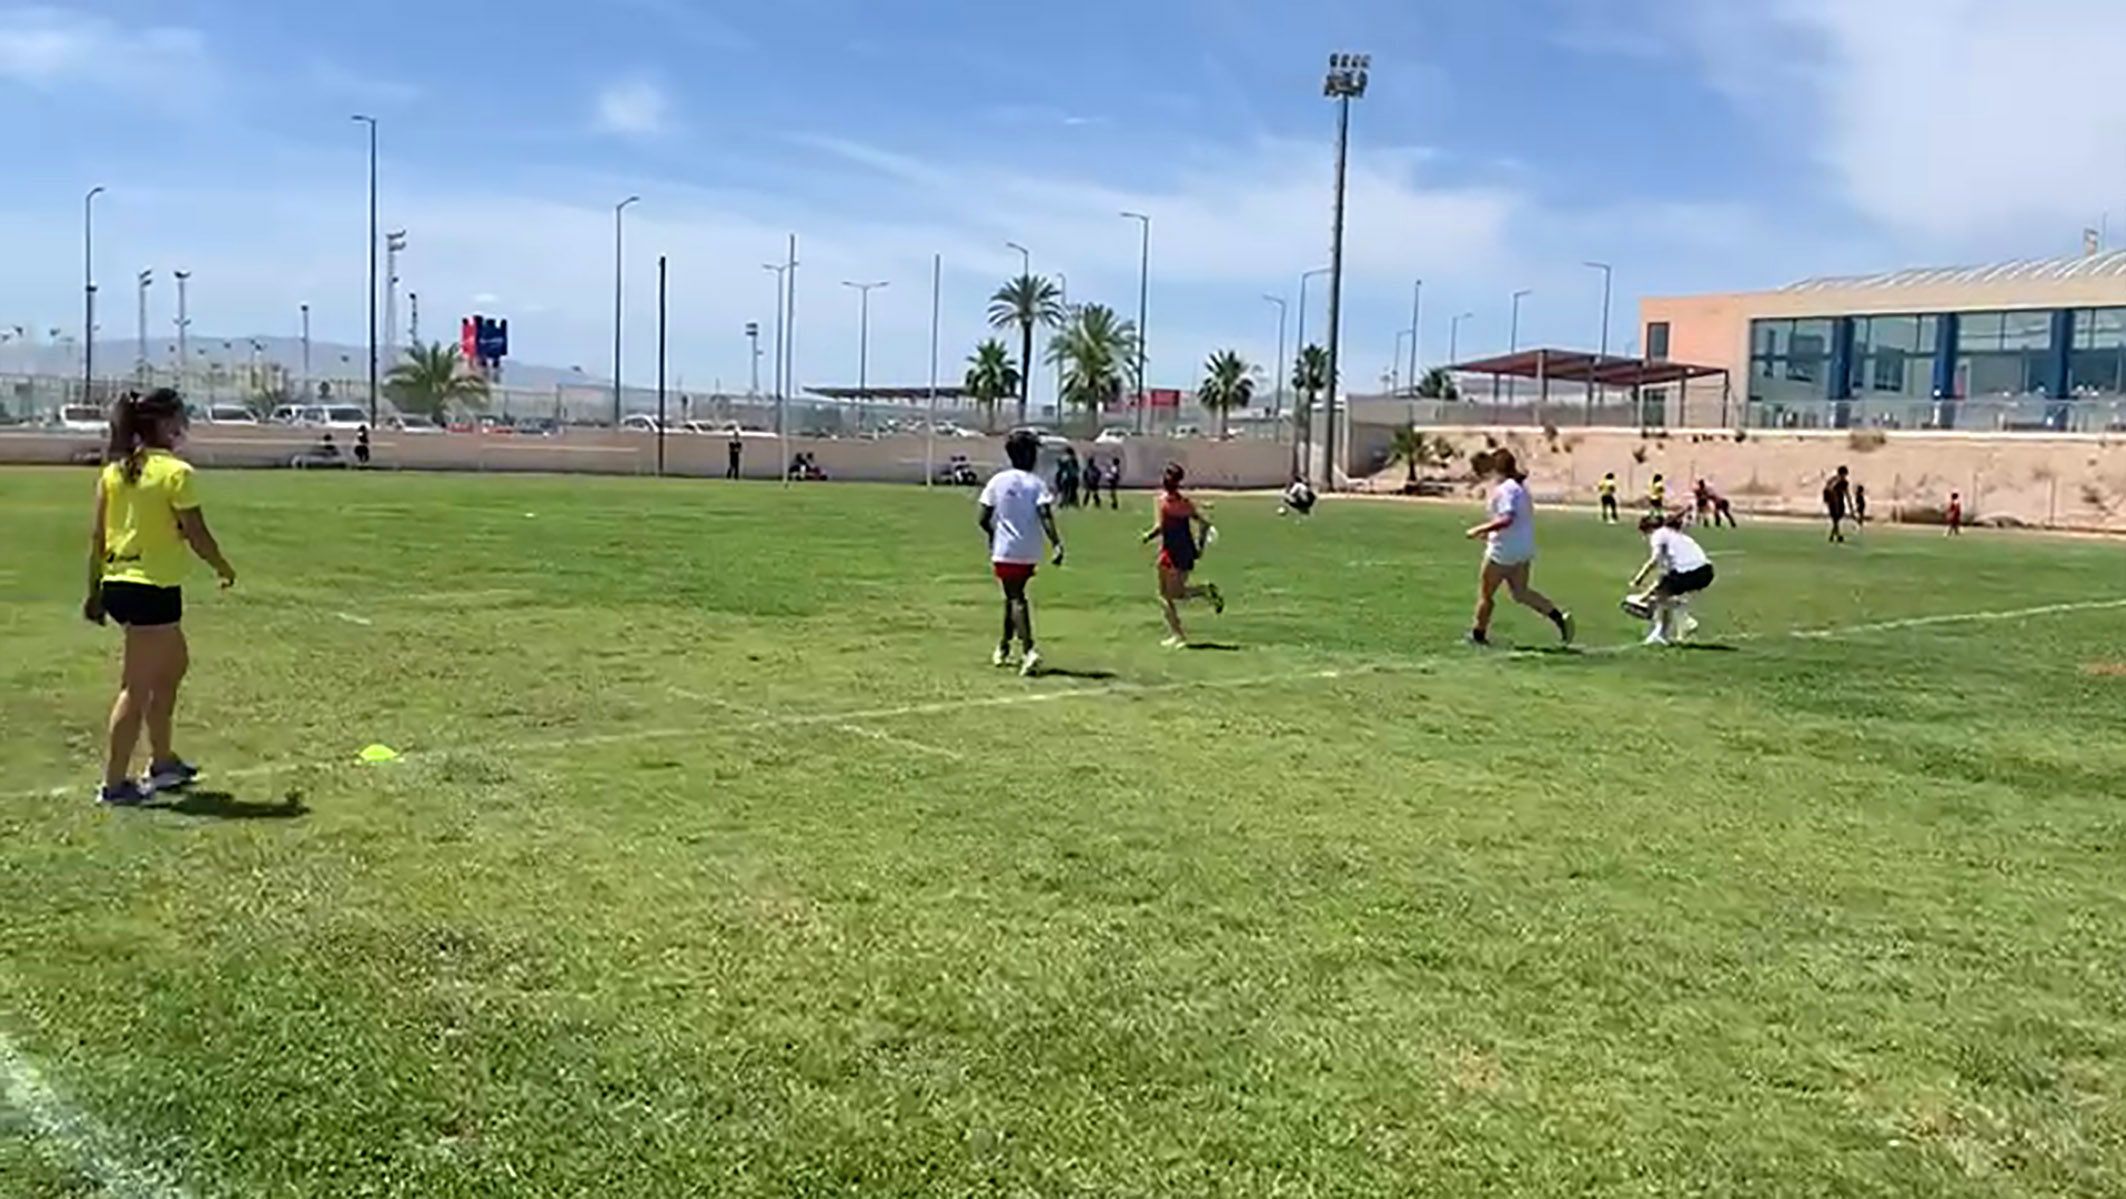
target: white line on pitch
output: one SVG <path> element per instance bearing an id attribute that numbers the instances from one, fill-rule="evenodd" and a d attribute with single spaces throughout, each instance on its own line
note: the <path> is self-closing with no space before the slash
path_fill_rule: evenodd
<path id="1" fill-rule="evenodd" d="M 964 755 L 952 750 L 897 736 L 853 723 L 842 723 L 832 726 L 838 731 L 913 751 L 958 761 L 965 761 Z M 776 714 L 764 709 L 740 704 L 724 699 L 673 686 L 668 689 L 675 697 L 722 708 L 769 725 L 781 722 Z"/>
<path id="2" fill-rule="evenodd" d="M 335 613 L 337 618 L 347 623 L 365 627 L 373 626 L 374 622 L 370 619 L 342 611 Z"/>
<path id="3" fill-rule="evenodd" d="M 185 1189 L 158 1167 L 127 1162 L 115 1150 L 115 1138 L 88 1114 L 68 1102 L 49 1085 L 36 1065 L 5 1033 L 0 1033 L 0 1098 L 5 1108 L 20 1113 L 37 1136 L 55 1144 L 96 1181 L 103 1193 L 123 1199 L 184 1199 Z"/>

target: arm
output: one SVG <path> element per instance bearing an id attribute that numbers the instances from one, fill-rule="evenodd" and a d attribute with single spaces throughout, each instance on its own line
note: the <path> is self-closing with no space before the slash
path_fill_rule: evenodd
<path id="1" fill-rule="evenodd" d="M 223 588 L 232 587 L 236 581 L 236 571 L 224 556 L 216 540 L 206 524 L 201 508 L 179 509 L 177 516 L 180 532 L 193 551 L 214 570 Z"/>
<path id="2" fill-rule="evenodd" d="M 1044 504 L 1038 508 L 1039 518 L 1045 534 L 1054 548 L 1052 558 L 1053 565 L 1060 566 L 1064 563 L 1065 554 L 1063 542 L 1054 520 L 1052 505 Z"/>
<path id="3" fill-rule="evenodd" d="M 100 591 L 105 552 L 106 524 L 104 482 L 99 474 L 95 495 L 95 502 L 87 562 L 87 584 L 83 612 L 85 619 L 98 624 L 104 623 Z"/>
<path id="4" fill-rule="evenodd" d="M 1480 539 L 1509 528 L 1514 522 L 1514 515 L 1509 512 L 1467 530 L 1466 536 L 1470 539 Z"/>
<path id="5" fill-rule="evenodd" d="M 1647 561 L 1634 576 L 1629 586 L 1635 590 L 1641 587 L 1647 577 L 1656 571 L 1660 563 L 1660 557 L 1657 553 Z"/>
<path id="6" fill-rule="evenodd" d="M 995 510 L 993 506 L 985 503 L 979 507 L 978 525 L 985 537 L 994 538 Z"/>

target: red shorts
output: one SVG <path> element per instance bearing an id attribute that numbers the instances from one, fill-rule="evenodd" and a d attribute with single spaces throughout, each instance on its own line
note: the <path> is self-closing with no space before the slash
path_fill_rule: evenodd
<path id="1" fill-rule="evenodd" d="M 1023 583 L 1031 579 L 1036 573 L 1036 564 L 1027 563 L 993 562 L 993 569 L 996 578 L 1005 583 Z"/>

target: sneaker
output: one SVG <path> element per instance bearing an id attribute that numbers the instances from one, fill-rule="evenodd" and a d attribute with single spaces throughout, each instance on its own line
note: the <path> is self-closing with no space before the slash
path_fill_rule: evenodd
<path id="1" fill-rule="evenodd" d="M 196 781 L 200 774 L 198 767 L 174 758 L 167 762 L 151 765 L 148 775 L 144 781 L 145 790 L 151 793 L 180 790 Z"/>
<path id="2" fill-rule="evenodd" d="M 114 786 L 106 785 L 98 787 L 97 801 L 100 805 L 116 807 L 140 806 L 150 802 L 152 794 L 135 781 L 128 779 Z"/>
<path id="3" fill-rule="evenodd" d="M 1205 588 L 1206 595 L 1212 607 L 1215 614 L 1222 615 L 1225 609 L 1225 602 L 1219 589 L 1215 584 L 1207 584 Z"/>
<path id="4" fill-rule="evenodd" d="M 1171 635 L 1161 641 L 1162 648 L 1172 650 L 1186 648 L 1188 643 L 1185 638 Z"/>
<path id="5" fill-rule="evenodd" d="M 1670 640 L 1661 632 L 1657 629 L 1647 635 L 1642 644 L 1651 647 L 1664 647 L 1672 644 Z"/>
<path id="6" fill-rule="evenodd" d="M 1038 674 L 1042 664 L 1042 657 L 1037 649 L 1027 648 L 1019 672 L 1022 677 L 1032 677 Z"/>
<path id="7" fill-rule="evenodd" d="M 1563 645 L 1571 646 L 1576 638 L 1576 624 L 1571 613 L 1567 611 L 1559 610 L 1555 623 L 1560 633 Z"/>
<path id="8" fill-rule="evenodd" d="M 997 668 L 1004 668 L 1011 665 L 1011 655 L 1008 647 L 1001 646 L 994 650 L 992 657 L 992 665 Z"/>
<path id="9" fill-rule="evenodd" d="M 1682 626 L 1680 630 L 1680 637 L 1686 639 L 1696 632 L 1700 623 L 1695 617 L 1685 614 L 1682 619 Z"/>
<path id="10" fill-rule="evenodd" d="M 1488 647 L 1490 643 L 1487 631 L 1472 629 L 1466 635 L 1465 640 L 1469 645 L 1479 647 Z"/>

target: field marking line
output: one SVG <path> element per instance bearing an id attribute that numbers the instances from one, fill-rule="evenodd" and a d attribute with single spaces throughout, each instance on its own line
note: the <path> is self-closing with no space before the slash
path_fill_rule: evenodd
<path id="1" fill-rule="evenodd" d="M 953 750 L 897 736 L 851 722 L 832 726 L 838 731 L 912 751 L 962 762 L 966 760 L 965 755 Z M 777 721 L 777 714 L 769 710 L 741 704 L 674 686 L 667 688 L 677 698 L 712 705 L 758 721 Z"/>
<path id="2" fill-rule="evenodd" d="M 4 1032 L 0 1032 L 0 1103 L 23 1116 L 36 1136 L 59 1147 L 96 1182 L 102 1193 L 121 1199 L 187 1199 L 188 1192 L 159 1167 L 125 1161 L 114 1148 L 115 1138 L 89 1114 L 69 1103 L 50 1086 L 37 1066 Z"/>
<path id="3" fill-rule="evenodd" d="M 341 611 L 334 613 L 336 617 L 344 622 L 363 627 L 372 627 L 374 623 L 372 619 Z"/>
<path id="4" fill-rule="evenodd" d="M 932 701 L 834 713 L 760 713 L 746 722 L 714 731 L 741 732 L 805 726 L 838 727 L 860 722 L 1077 700 L 1165 694 L 1195 690 L 1226 690 L 1420 670 L 1456 659 L 1438 654 L 1341 667 L 1153 684 L 1127 683 Z M 2016 609 L 1932 615 L 1822 629 L 1737 633 L 1730 640 L 1760 640 L 1769 638 L 1828 639 L 1947 624 L 2006 621 L 2046 615 L 2126 608 L 2126 598 L 2057 603 Z M 711 730 L 689 726 L 625 730 L 510 742 L 488 742 L 479 747 L 498 752 L 522 752 L 627 743 L 698 735 Z M 293 770 L 345 764 L 337 758 L 323 761 L 287 761 L 213 772 L 213 779 L 252 778 Z M 1584 655 L 1613 655 L 1641 649 L 1639 641 L 1581 649 Z M 66 798 L 75 789 L 63 787 L 13 793 L 10 798 Z M 461 750 L 461 745 L 404 751 L 403 759 L 423 758 Z M 703 696 L 702 701 L 731 705 Z"/>

